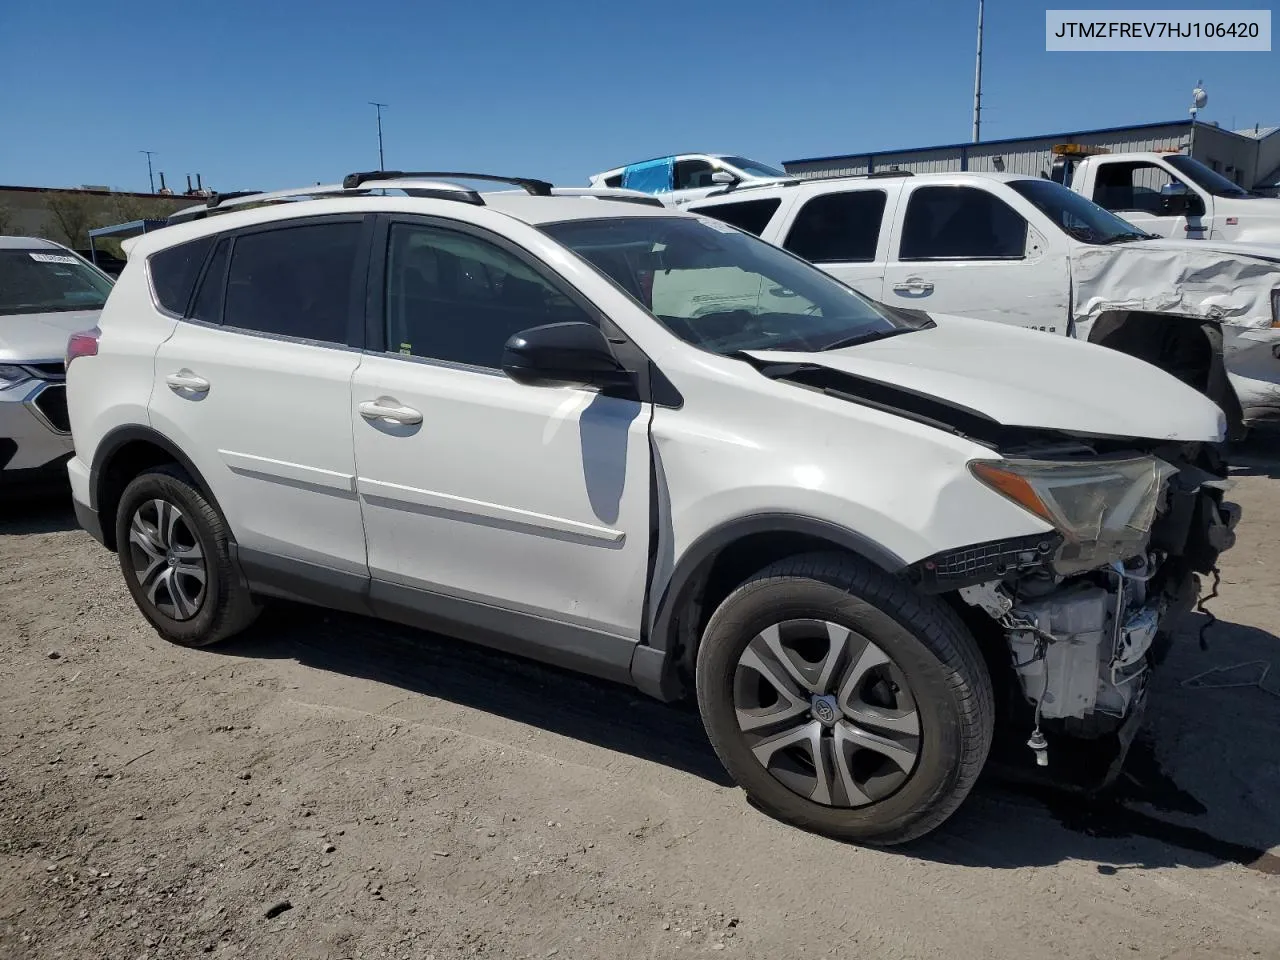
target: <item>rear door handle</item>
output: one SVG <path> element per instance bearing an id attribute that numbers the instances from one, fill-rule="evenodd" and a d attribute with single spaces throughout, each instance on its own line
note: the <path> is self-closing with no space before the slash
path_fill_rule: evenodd
<path id="1" fill-rule="evenodd" d="M 210 387 L 210 382 L 184 369 L 176 373 L 172 373 L 165 378 L 168 386 L 175 390 L 183 390 L 198 393 L 206 393 Z"/>
<path id="2" fill-rule="evenodd" d="M 932 293 L 934 289 L 934 284 L 921 278 L 915 277 L 910 277 L 906 281 L 893 285 L 893 291 L 900 293 Z"/>
<path id="3" fill-rule="evenodd" d="M 370 421 L 381 420 L 394 422 L 408 425 L 418 424 L 423 421 L 423 415 L 417 410 L 400 404 L 392 398 L 381 397 L 377 400 L 361 402 L 358 409 L 362 417 Z"/>

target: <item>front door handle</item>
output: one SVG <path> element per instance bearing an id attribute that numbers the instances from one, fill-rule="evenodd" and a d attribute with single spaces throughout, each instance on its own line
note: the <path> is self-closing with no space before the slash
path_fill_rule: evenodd
<path id="1" fill-rule="evenodd" d="M 911 277 L 906 280 L 893 286 L 893 290 L 898 293 L 907 294 L 921 294 L 932 293 L 934 289 L 934 284 L 919 277 Z"/>
<path id="2" fill-rule="evenodd" d="M 381 396 L 378 400 L 361 402 L 358 407 L 361 416 L 370 421 L 383 420 L 407 425 L 420 424 L 423 420 L 423 415 L 417 410 L 400 404 L 392 398 Z"/>
<path id="3" fill-rule="evenodd" d="M 165 378 L 167 385 L 176 391 L 187 391 L 197 393 L 206 393 L 210 388 L 210 383 L 204 378 L 194 375 L 191 371 L 184 369 L 178 372 L 170 374 Z"/>

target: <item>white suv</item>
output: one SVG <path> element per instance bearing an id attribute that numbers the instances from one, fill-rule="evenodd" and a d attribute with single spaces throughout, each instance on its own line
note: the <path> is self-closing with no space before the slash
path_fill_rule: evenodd
<path id="1" fill-rule="evenodd" d="M 1221 499 L 1223 413 L 1197 392 L 1145 363 L 1103 348 L 984 323 L 883 308 L 794 256 L 715 220 L 605 197 L 559 195 L 539 180 L 484 194 L 431 174 L 352 174 L 340 187 L 314 188 L 247 210 L 213 200 L 201 218 L 137 238 L 96 331 L 70 341 L 68 381 L 76 456 L 68 465 L 80 522 L 119 556 L 123 575 L 142 612 L 166 639 L 196 647 L 225 639 L 250 624 L 263 598 L 285 597 L 427 627 L 621 681 L 668 700 L 694 691 L 713 746 L 737 781 L 774 816 L 835 836 L 886 845 L 919 836 L 943 821 L 969 792 L 997 733 L 1011 734 L 1044 760 L 1056 737 L 1116 732 L 1139 714 L 1158 635 L 1195 600 L 1198 572 L 1212 571 L 1239 514 Z"/>

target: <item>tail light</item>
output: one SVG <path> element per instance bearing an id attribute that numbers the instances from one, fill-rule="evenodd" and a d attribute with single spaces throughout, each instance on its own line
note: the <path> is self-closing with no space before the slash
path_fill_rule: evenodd
<path id="1" fill-rule="evenodd" d="M 69 338 L 66 350 L 65 364 L 68 369 L 72 361 L 78 357 L 93 356 L 98 355 L 98 347 L 101 330 L 95 326 L 89 330 L 76 333 Z"/>

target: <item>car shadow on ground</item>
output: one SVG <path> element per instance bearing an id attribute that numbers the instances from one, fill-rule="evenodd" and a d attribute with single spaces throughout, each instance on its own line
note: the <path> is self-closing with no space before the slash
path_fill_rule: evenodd
<path id="1" fill-rule="evenodd" d="M 79 525 L 74 513 L 69 490 L 56 487 L 33 492 L 8 490 L 0 490 L 0 535 L 21 535 L 63 532 L 78 529 Z"/>
<path id="2" fill-rule="evenodd" d="M 1233 737 L 1218 718 L 1223 712 L 1212 697 L 1188 697 L 1179 682 L 1207 666 L 1201 661 L 1171 657 L 1171 672 L 1158 683 L 1145 727 L 1114 788 L 1094 797 L 1022 783 L 999 773 L 986 773 L 960 812 L 934 834 L 900 849 L 902 854 L 936 861 L 998 869 L 1053 864 L 1070 859 L 1095 861 L 1100 872 L 1177 865 L 1202 868 L 1233 862 L 1280 875 L 1280 858 L 1265 852 L 1280 843 L 1280 813 L 1272 812 L 1265 823 L 1253 825 L 1252 843 L 1232 836 L 1233 809 L 1215 809 L 1215 786 L 1265 762 L 1271 743 L 1260 737 Z M 693 704 L 662 704 L 622 686 L 420 631 L 359 617 L 285 603 L 271 605 L 250 632 L 218 649 L 226 655 L 256 658 L 293 658 L 306 666 L 369 680 L 476 709 L 686 772 L 722 787 L 733 785 L 710 747 Z M 1170 776 L 1156 757 L 1166 730 L 1160 714 L 1176 702 L 1178 749 L 1195 757 Z M 1257 648 L 1280 649 L 1280 641 L 1263 631 L 1219 621 L 1213 628 L 1216 644 L 1243 639 Z M 1280 699 L 1258 704 L 1257 726 L 1280 729 Z M 1190 630 L 1183 646 L 1195 647 L 1196 629 Z"/>

